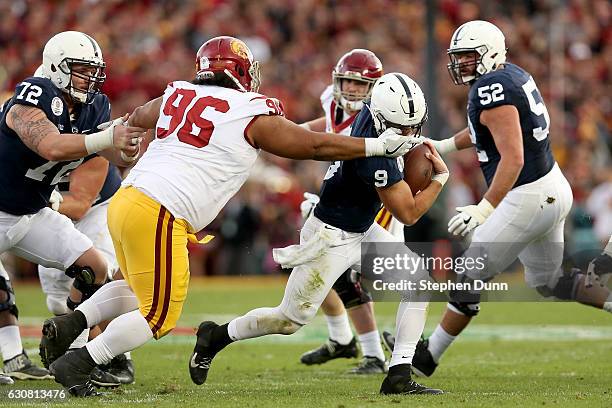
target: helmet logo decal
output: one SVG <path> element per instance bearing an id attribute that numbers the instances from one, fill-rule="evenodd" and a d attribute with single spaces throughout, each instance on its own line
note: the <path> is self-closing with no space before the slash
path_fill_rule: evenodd
<path id="1" fill-rule="evenodd" d="M 230 46 L 231 49 L 233 53 L 245 59 L 250 59 L 249 51 L 245 44 L 241 41 L 236 39 L 231 41 Z"/>
<path id="2" fill-rule="evenodd" d="M 202 56 L 199 60 L 199 69 L 208 69 L 210 66 L 210 61 L 208 57 Z"/>
<path id="3" fill-rule="evenodd" d="M 413 99 L 412 94 L 408 86 L 408 85 L 402 76 L 398 74 L 395 74 L 395 75 L 404 89 L 408 98 L 408 112 L 404 112 L 408 114 L 410 118 L 414 117 L 415 112 Z M 402 106 L 402 110 L 404 110 L 403 106 L 400 104 Z"/>

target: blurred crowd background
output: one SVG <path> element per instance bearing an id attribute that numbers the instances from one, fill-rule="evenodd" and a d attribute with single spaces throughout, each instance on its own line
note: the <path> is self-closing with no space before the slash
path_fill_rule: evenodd
<path id="1" fill-rule="evenodd" d="M 612 6 L 608 0 L 561 0 L 471 1 L 445 0 L 432 1 L 260 0 L 227 1 L 219 0 L 74 0 L 62 1 L 14 0 L 0 2 L 0 90 L 6 99 L 20 80 L 31 75 L 41 62 L 43 45 L 55 33 L 69 29 L 87 32 L 100 43 L 107 64 L 105 90 L 113 103 L 113 116 L 118 116 L 161 94 L 168 81 L 193 78 L 195 52 L 206 39 L 223 34 L 242 38 L 262 63 L 262 93 L 282 99 L 290 120 L 300 123 L 323 115 L 318 96 L 331 81 L 331 71 L 339 57 L 352 48 L 368 48 L 380 56 L 386 72 L 401 71 L 424 85 L 428 70 L 437 73 L 437 99 L 427 101 L 439 107 L 440 134 L 424 134 L 434 138 L 445 138 L 467 126 L 465 110 L 467 87 L 454 85 L 446 73 L 446 51 L 453 31 L 464 21 L 483 18 L 497 24 L 505 34 L 509 60 L 526 68 L 533 76 L 545 100 L 552 121 L 550 135 L 556 158 L 573 187 L 574 207 L 565 228 L 569 251 L 598 246 L 612 234 L 612 170 L 610 154 L 612 145 Z M 245 274 L 278 273 L 278 269 L 271 259 L 271 248 L 296 243 L 301 222 L 299 207 L 304 191 L 317 192 L 327 163 L 287 161 L 264 154 L 250 180 L 209 228 L 218 237 L 205 247 L 192 247 L 192 274 Z M 485 187 L 473 150 L 450 156 L 451 178 L 442 201 L 416 226 L 406 231 L 412 241 L 446 239 L 446 223 L 455 206 L 478 202 Z M 428 4 L 435 7 L 434 39 L 427 36 L 426 12 Z M 428 39 L 434 42 L 437 61 L 426 65 L 425 52 Z M 26 263 L 11 266 L 18 276 L 33 273 Z"/>

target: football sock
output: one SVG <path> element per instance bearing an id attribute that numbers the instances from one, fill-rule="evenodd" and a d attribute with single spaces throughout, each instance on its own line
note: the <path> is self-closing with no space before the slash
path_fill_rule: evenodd
<path id="1" fill-rule="evenodd" d="M 437 363 L 442 355 L 445 351 L 455 339 L 458 336 L 453 336 L 448 334 L 439 324 L 429 338 L 429 344 L 428 349 L 432 355 L 434 361 Z"/>
<path id="2" fill-rule="evenodd" d="M 19 329 L 17 325 L 11 325 L 0 328 L 0 352 L 4 361 L 9 360 L 18 355 L 22 353 L 23 349 Z"/>
<path id="3" fill-rule="evenodd" d="M 88 327 L 91 327 L 105 320 L 110 320 L 121 315 L 138 309 L 138 302 L 136 297 L 129 287 L 125 280 L 118 280 L 106 284 L 99 289 L 87 300 L 82 303 L 76 310 L 82 312 L 87 320 Z"/>
<path id="4" fill-rule="evenodd" d="M 87 343 L 89 336 L 89 329 L 85 329 L 73 342 L 70 346 L 70 349 L 79 349 L 83 347 Z"/>
<path id="5" fill-rule="evenodd" d="M 426 317 L 427 302 L 402 302 L 399 303 L 396 319 L 396 340 L 389 366 L 392 367 L 398 365 L 406 365 L 411 364 L 416 347 L 424 328 Z"/>
<path id="6" fill-rule="evenodd" d="M 385 360 L 385 356 L 382 348 L 380 340 L 380 336 L 378 330 L 373 331 L 358 335 L 358 339 L 360 343 L 363 356 L 375 357 L 383 361 Z"/>
<path id="7" fill-rule="evenodd" d="M 342 345 L 346 345 L 350 343 L 353 337 L 349 324 L 348 316 L 345 310 L 341 315 L 335 316 L 331 316 L 325 315 L 326 320 L 330 339 L 335 341 Z"/>
<path id="8" fill-rule="evenodd" d="M 135 349 L 141 346 L 154 336 L 147 322 L 138 309 L 117 317 L 111 321 L 104 332 L 91 341 L 85 346 L 96 364 L 108 364 L 115 356 Z"/>
<path id="9" fill-rule="evenodd" d="M 610 294 L 605 302 L 604 301 L 603 310 L 612 313 L 612 294 Z"/>

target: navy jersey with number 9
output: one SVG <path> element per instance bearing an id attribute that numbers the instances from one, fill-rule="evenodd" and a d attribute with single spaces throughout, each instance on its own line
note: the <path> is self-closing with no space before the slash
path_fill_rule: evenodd
<path id="1" fill-rule="evenodd" d="M 389 187 L 403 179 L 403 174 L 399 166 L 399 160 L 393 158 L 377 157 L 366 158 L 334 162 L 329 168 L 323 182 L 320 193 L 320 203 L 315 207 L 314 215 L 325 223 L 349 232 L 363 233 L 372 225 L 381 206 L 381 201 L 376 188 Z M 368 106 L 366 103 L 354 121 L 351 132 L 351 137 L 378 137 Z"/>
<path id="2" fill-rule="evenodd" d="M 471 140 L 476 147 L 480 166 L 486 179 L 487 185 L 491 184 L 501 157 L 488 128 L 480 123 L 480 114 L 485 110 L 505 105 L 511 105 L 515 106 L 519 114 L 523 143 L 524 165 L 514 186 L 515 187 L 535 181 L 547 174 L 552 168 L 555 162 L 551 150 L 548 136 L 550 123 L 549 115 L 541 95 L 531 75 L 516 65 L 507 62 L 502 68 L 484 75 L 477 79 L 470 89 L 468 99 L 468 123 Z"/>
<path id="3" fill-rule="evenodd" d="M 19 83 L 12 98 L 4 104 L 0 113 L 0 211 L 15 215 L 34 214 L 47 205 L 53 188 L 67 173 L 92 156 L 82 159 L 61 162 L 49 161 L 40 156 L 25 145 L 18 136 L 6 123 L 6 114 L 14 104 L 18 104 L 40 108 L 61 133 L 79 133 L 84 134 L 96 132 L 99 124 L 110 120 L 110 105 L 107 96 L 99 93 L 91 104 L 77 104 L 74 111 L 76 119 L 72 122 L 64 98 L 64 94 L 48 78 L 30 77 Z"/>

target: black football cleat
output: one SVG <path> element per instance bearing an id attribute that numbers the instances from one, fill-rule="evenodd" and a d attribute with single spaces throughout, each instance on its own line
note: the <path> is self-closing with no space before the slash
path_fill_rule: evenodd
<path id="1" fill-rule="evenodd" d="M 387 373 L 388 369 L 386 362 L 376 357 L 368 356 L 364 356 L 358 366 L 350 370 L 349 369 L 349 374 L 366 375 L 378 374 L 382 374 Z"/>
<path id="2" fill-rule="evenodd" d="M 195 384 L 200 385 L 206 381 L 209 369 L 213 359 L 216 354 L 212 349 L 212 336 L 213 330 L 219 325 L 211 321 L 205 321 L 200 324 L 196 333 L 197 339 L 195 347 L 189 362 L 189 370 L 191 379 Z"/>
<path id="3" fill-rule="evenodd" d="M 132 360 L 127 358 L 124 354 L 119 355 L 112 359 L 109 368 L 107 372 L 118 378 L 121 383 L 125 385 L 132 384 L 135 382 L 135 373 L 134 366 Z"/>
<path id="4" fill-rule="evenodd" d="M 109 372 L 108 368 L 109 366 L 97 366 L 90 372 L 90 379 L 92 384 L 97 387 L 110 388 L 116 388 L 121 385 L 121 381 L 114 375 Z"/>
<path id="5" fill-rule="evenodd" d="M 72 313 L 47 319 L 43 324 L 41 341 L 39 347 L 41 360 L 45 368 L 49 368 L 52 363 L 66 353 L 73 342 L 83 331 L 86 323 L 83 313 L 77 311 Z"/>
<path id="6" fill-rule="evenodd" d="M 388 352 L 392 354 L 395 343 L 395 339 L 394 335 L 387 331 L 383 331 L 382 334 L 382 342 Z"/>
<path id="7" fill-rule="evenodd" d="M 55 376 L 55 381 L 63 385 L 71 395 L 78 397 L 96 396 L 99 395 L 95 389 L 90 377 L 91 372 L 96 368 L 96 364 L 88 353 L 86 348 L 84 347 L 73 352 L 68 353 L 64 355 L 51 364 L 49 372 Z"/>
<path id="8" fill-rule="evenodd" d="M 400 395 L 423 394 L 433 394 L 431 395 L 443 394 L 442 390 L 435 388 L 430 388 L 413 381 L 410 377 L 410 366 L 406 364 L 402 370 L 403 374 L 398 375 L 397 366 L 391 368 L 389 373 L 385 378 L 380 387 L 380 393 L 383 395 Z"/>
<path id="9" fill-rule="evenodd" d="M 413 358 L 412 363 L 412 372 L 416 375 L 420 377 L 427 377 L 431 376 L 434 372 L 438 365 L 434 360 L 432 355 L 428 348 L 429 343 L 429 339 L 425 339 L 421 338 L 417 344 Z"/>
<path id="10" fill-rule="evenodd" d="M 22 353 L 4 362 L 4 374 L 13 378 L 21 380 L 42 380 L 53 379 L 53 376 L 49 373 L 47 369 L 37 366 L 32 362 L 24 351 Z"/>
<path id="11" fill-rule="evenodd" d="M 308 365 L 321 364 L 325 363 L 328 361 L 339 358 L 357 358 L 359 354 L 355 337 L 353 337 L 349 343 L 345 345 L 341 345 L 336 341 L 332 339 L 328 339 L 328 341 L 319 347 L 303 354 L 300 359 L 301 363 Z"/>

